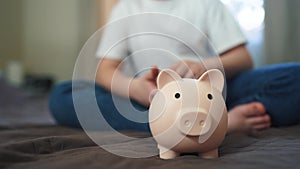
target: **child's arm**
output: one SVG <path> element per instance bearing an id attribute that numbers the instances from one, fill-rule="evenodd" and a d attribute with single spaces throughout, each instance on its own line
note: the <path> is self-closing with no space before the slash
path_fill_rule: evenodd
<path id="1" fill-rule="evenodd" d="M 218 68 L 218 69 L 222 70 L 222 65 L 223 67 L 227 78 L 231 78 L 244 71 L 251 69 L 253 65 L 252 59 L 248 51 L 245 46 L 246 45 L 240 45 L 225 52 L 219 57 L 210 58 L 203 61 L 204 63 L 200 62 L 190 61 L 182 61 L 175 64 L 170 67 L 178 73 L 183 77 L 190 78 L 199 78 L 205 70 L 206 69 Z"/>
<path id="2" fill-rule="evenodd" d="M 245 71 L 249 70 L 253 68 L 253 61 L 250 54 L 245 45 L 241 45 L 234 48 L 233 48 L 222 54 L 221 54 L 220 58 L 224 68 L 225 73 L 227 78 L 231 78 Z"/>
<path id="3" fill-rule="evenodd" d="M 155 81 L 158 74 L 158 69 L 154 68 L 142 77 L 136 78 L 128 77 L 118 70 L 118 68 L 122 61 L 110 59 L 105 58 L 101 60 L 97 71 L 96 82 L 106 89 L 110 91 L 115 94 L 125 97 L 133 99 L 145 106 L 149 106 L 150 103 L 149 98 L 152 91 L 156 89 L 156 85 Z"/>

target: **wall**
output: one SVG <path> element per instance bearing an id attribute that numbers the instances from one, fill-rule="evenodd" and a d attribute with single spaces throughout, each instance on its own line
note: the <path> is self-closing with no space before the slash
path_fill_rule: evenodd
<path id="1" fill-rule="evenodd" d="M 37 75 L 52 75 L 57 81 L 68 80 L 72 78 L 73 68 L 78 55 L 82 47 L 86 41 L 100 26 L 104 24 L 106 19 L 109 15 L 110 9 L 117 0 L 0 0 L 0 20 L 1 24 L 0 29 L 0 71 L 4 69 L 7 62 L 11 60 L 16 60 L 21 61 L 25 68 L 26 73 Z"/>
<path id="2" fill-rule="evenodd" d="M 57 81 L 68 80 L 71 78 L 76 58 L 82 46 L 91 34 L 92 34 L 98 29 L 100 20 L 99 5 L 103 0 L 90 0 L 86 1 L 80 0 L 0 0 L 0 7 L 0 75 L 2 70 L 5 70 L 6 65 L 13 60 L 21 61 L 25 66 L 25 71 L 30 74 L 34 74 L 41 75 L 46 74 L 53 75 Z"/>
<path id="3" fill-rule="evenodd" d="M 101 9 L 101 2 L 104 1 L 108 1 L 106 0 L 80 0 L 79 3 L 79 19 L 78 17 L 79 23 L 79 34 L 80 46 L 81 48 L 89 37 L 93 34 L 100 28 L 101 17 L 100 7 Z"/>
<path id="4" fill-rule="evenodd" d="M 104 26 L 107 22 L 111 13 L 111 12 L 114 7 L 120 0 L 100 0 L 100 17 L 101 15 L 100 22 L 100 26 Z"/>
<path id="5" fill-rule="evenodd" d="M 105 25 L 110 15 L 111 11 L 114 6 L 119 0 L 91 0 L 89 1 L 81 1 L 81 8 L 85 8 L 90 10 L 81 10 L 81 23 L 80 25 L 81 29 L 80 34 L 81 38 L 80 39 L 85 41 L 80 41 L 82 46 L 90 36 L 97 30 Z M 96 69 L 100 60 L 96 58 L 95 54 L 98 48 L 99 44 L 100 36 L 101 36 L 98 31 L 97 35 L 90 38 L 85 49 L 82 53 L 81 57 L 77 60 L 76 78 L 80 79 L 91 80 L 95 78 Z M 95 22 L 95 18 L 97 18 L 97 22 Z"/>
<path id="6" fill-rule="evenodd" d="M 28 73 L 41 75 L 46 74 L 54 75 L 57 80 L 66 80 L 71 78 L 73 68 L 79 49 L 79 25 L 78 14 L 79 10 L 78 3 L 81 0 L 23 0 L 23 54 L 25 67 Z"/>
<path id="7" fill-rule="evenodd" d="M 265 30 L 265 50 L 266 56 L 264 60 L 265 64 L 270 64 L 277 63 L 281 62 L 300 61 L 300 50 L 299 46 L 300 42 L 300 12 L 298 9 L 300 5 L 300 0 L 265 0 L 266 16 L 265 25 L 266 23 Z"/>
<path id="8" fill-rule="evenodd" d="M 0 69 L 4 70 L 5 68 L 5 64 L 9 62 L 11 60 L 20 60 L 21 58 L 21 41 L 22 19 L 21 17 L 22 13 L 22 7 L 20 1 L 21 0 L 1 0 L 0 3 Z"/>

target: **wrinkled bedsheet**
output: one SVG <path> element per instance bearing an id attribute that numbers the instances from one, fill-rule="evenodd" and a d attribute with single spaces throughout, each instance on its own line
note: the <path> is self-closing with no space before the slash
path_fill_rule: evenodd
<path id="1" fill-rule="evenodd" d="M 274 128 L 258 133 L 254 136 L 249 136 L 238 134 L 227 135 L 225 140 L 219 150 L 220 158 L 211 160 L 202 159 L 192 154 L 181 156 L 172 160 L 162 160 L 155 156 L 147 158 L 141 158 L 135 159 L 117 156 L 105 150 L 93 142 L 82 130 L 69 128 L 55 125 L 47 109 L 47 97 L 29 97 L 23 93 L 7 86 L 4 86 L 0 84 L 0 169 L 4 168 L 13 169 L 81 169 L 108 169 L 112 168 L 145 169 L 149 168 L 166 169 L 185 169 L 189 168 L 220 169 L 274 169 L 278 168 L 283 169 L 295 169 L 300 168 L 300 125 L 283 128 Z M 104 132 L 97 132 L 96 134 L 101 135 L 107 144 L 113 145 L 117 139 L 110 133 Z M 157 148 L 154 140 L 150 140 L 141 146 L 144 152 L 150 151 Z M 135 149 L 136 143 L 134 140 L 116 144 L 121 147 L 128 147 L 131 151 Z M 139 133 L 127 131 L 123 134 L 137 138 L 150 136 L 148 133 Z M 120 149 L 120 153 L 128 153 L 126 149 Z M 136 150 L 135 154 L 142 153 Z"/>
<path id="2" fill-rule="evenodd" d="M 244 168 L 269 169 L 280 168 L 284 169 L 293 168 L 293 169 L 300 168 L 300 126 L 296 126 L 278 129 L 273 128 L 260 133 L 255 136 L 248 136 L 237 134 L 228 135 L 219 150 L 221 158 L 210 160 L 201 159 L 194 155 L 185 155 L 172 160 L 160 160 L 157 156 L 146 158 L 136 159 L 121 157 L 106 151 L 94 143 L 83 131 L 79 130 L 56 126 L 30 126 L 32 127 L 12 128 L 2 127 L 0 130 L 0 168 L 45 169 L 58 169 L 83 168 L 87 169 L 91 168 L 128 168 L 132 169 L 149 168 L 170 168 L 174 169 L 181 168 L 210 168 L 231 169 L 235 168 L 240 169 Z M 151 148 L 156 148 L 156 143 L 153 141 L 144 144 L 145 152 Z M 106 140 L 114 142 L 114 137 L 108 133 L 104 133 L 99 132 Z M 127 132 L 127 134 L 137 137 L 143 137 L 148 134 L 142 133 Z M 125 142 L 126 146 L 132 146 L 134 149 L 135 143 Z"/>

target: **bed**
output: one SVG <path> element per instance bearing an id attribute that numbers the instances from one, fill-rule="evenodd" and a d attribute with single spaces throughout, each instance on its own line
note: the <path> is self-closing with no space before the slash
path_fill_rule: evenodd
<path id="1" fill-rule="evenodd" d="M 87 169 L 92 168 L 128 168 L 132 169 L 149 168 L 170 168 L 174 169 L 181 168 L 199 168 L 242 169 L 253 168 L 257 169 L 294 168 L 292 169 L 300 168 L 300 125 L 283 128 L 274 128 L 258 133 L 254 136 L 248 136 L 240 134 L 235 134 L 227 135 L 225 140 L 219 150 L 220 158 L 211 160 L 201 159 L 192 154 L 184 155 L 172 160 L 162 160 L 155 156 L 147 158 L 139 158 L 135 159 L 122 157 L 113 154 L 96 145 L 82 130 L 65 127 L 56 125 L 48 110 L 46 94 L 33 95 L 8 85 L 2 80 L 0 81 L 0 168 L 45 169 L 58 169 L 83 168 Z M 136 137 L 145 137 L 149 134 L 136 132 L 126 131 L 126 134 Z M 145 151 L 150 148 L 156 148 L 155 141 L 151 141 L 144 144 Z M 115 139 L 109 133 L 99 132 L 105 139 L 110 140 Z M 135 146 L 134 142 L 127 142 L 126 146 Z"/>

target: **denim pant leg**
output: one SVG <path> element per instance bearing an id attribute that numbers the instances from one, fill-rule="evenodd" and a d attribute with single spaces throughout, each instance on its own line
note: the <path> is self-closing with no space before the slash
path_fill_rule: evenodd
<path id="1" fill-rule="evenodd" d="M 148 121 L 148 110 L 144 107 L 133 101 L 128 107 L 128 99 L 123 98 L 113 95 L 101 87 L 90 82 L 82 81 L 76 81 L 76 82 L 67 82 L 57 85 L 52 91 L 50 97 L 50 101 L 49 106 L 52 114 L 58 124 L 73 127 L 82 128 L 77 117 L 82 117 L 82 114 L 78 115 L 75 110 L 73 99 L 73 95 L 77 98 L 76 101 L 79 101 L 84 112 L 86 109 L 86 117 L 84 117 L 84 120 L 91 121 L 91 123 L 107 123 L 116 130 L 128 130 L 143 131 L 150 132 Z M 99 111 L 94 109 L 90 109 L 92 103 L 89 101 L 95 98 L 91 98 L 95 93 L 97 106 L 99 106 Z M 101 113 L 106 121 L 102 121 L 102 119 L 92 119 L 94 113 Z M 126 106 L 124 107 L 115 107 L 115 101 L 118 106 Z M 133 120 L 126 119 L 134 116 Z M 132 112 L 132 104 L 135 107 Z M 99 129 L 100 124 L 95 128 Z M 73 92 L 72 89 L 72 83 L 73 83 Z M 134 120 L 139 121 L 134 123 Z M 145 122 L 145 123 L 138 122 L 140 121 Z M 89 112 L 92 110 L 94 112 Z"/>
<path id="2" fill-rule="evenodd" d="M 110 125 L 112 127 L 117 130 L 132 130 L 137 131 L 150 132 L 149 122 L 148 117 L 148 108 L 145 107 L 136 102 L 129 99 L 117 96 L 112 94 L 108 91 L 98 85 L 96 85 L 96 92 L 97 102 L 101 112 L 104 117 Z"/>
<path id="3" fill-rule="evenodd" d="M 252 70 L 248 72 L 242 74 L 231 80 L 227 81 L 227 98 L 226 102 L 229 110 L 235 106 L 238 105 L 255 101 L 261 102 L 266 108 L 267 112 L 271 117 L 271 121 L 273 126 L 286 126 L 296 124 L 300 122 L 300 63 L 287 63 L 281 64 L 268 66 L 258 69 Z"/>
<path id="4" fill-rule="evenodd" d="M 73 103 L 72 94 L 72 83 L 70 82 L 65 82 L 55 86 L 52 90 L 50 94 L 49 101 L 49 108 L 52 115 L 58 124 L 71 127 L 81 128 L 81 126 L 77 118 L 74 107 Z"/>

